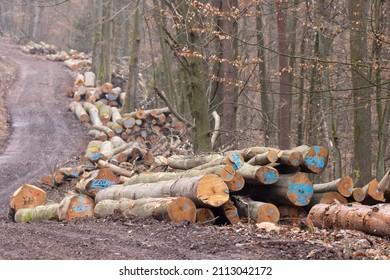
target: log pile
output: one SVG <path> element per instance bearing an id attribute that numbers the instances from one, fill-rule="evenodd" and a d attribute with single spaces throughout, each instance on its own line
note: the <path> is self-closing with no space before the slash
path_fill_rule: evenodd
<path id="1" fill-rule="evenodd" d="M 198 222 L 202 224 L 234 224 L 251 221 L 258 223 L 265 222 L 289 222 L 297 224 L 308 217 L 308 221 L 318 227 L 342 227 L 363 230 L 372 234 L 389 235 L 385 225 L 374 221 L 384 216 L 387 220 L 387 206 L 366 206 L 383 202 L 390 197 L 390 170 L 379 182 L 375 179 L 365 186 L 356 188 L 351 177 L 347 176 L 328 182 L 316 184 L 309 179 L 325 171 L 328 161 L 328 151 L 325 147 L 304 145 L 287 150 L 258 146 L 220 153 L 193 154 L 191 144 L 185 140 L 186 126 L 175 118 L 169 108 L 142 109 L 126 114 L 121 113 L 124 95 L 121 89 L 109 83 L 99 85 L 93 72 L 77 73 L 74 84 L 65 92 L 72 99 L 69 108 L 80 121 L 90 126 L 91 140 L 87 147 L 80 166 L 59 169 L 54 173 L 42 178 L 40 187 L 65 188 L 73 190 L 73 195 L 58 203 L 47 203 L 44 198 L 39 204 L 33 199 L 27 199 L 28 203 L 20 208 L 13 198 L 10 206 L 16 222 L 28 222 L 41 219 L 53 219 L 58 220 L 77 217 L 70 209 L 85 208 L 88 212 L 87 216 L 93 215 L 98 218 L 114 215 L 125 217 L 135 216 L 169 220 L 175 222 Z M 27 197 L 26 191 L 18 191 Z M 80 197 L 88 206 L 80 203 Z"/>

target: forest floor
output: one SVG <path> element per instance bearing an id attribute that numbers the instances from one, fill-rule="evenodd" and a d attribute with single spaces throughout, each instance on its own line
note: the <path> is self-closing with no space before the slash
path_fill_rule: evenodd
<path id="1" fill-rule="evenodd" d="M 308 232 L 305 227 L 281 225 L 277 231 L 267 232 L 253 224 L 245 224 L 233 226 L 210 226 L 198 224 L 180 224 L 135 218 L 131 219 L 78 219 L 61 222 L 48 221 L 25 224 L 14 223 L 7 218 L 7 212 L 10 195 L 23 183 L 33 184 L 42 177 L 52 172 L 57 168 L 78 163 L 89 139 L 87 135 L 88 127 L 80 123 L 74 115 L 67 109 L 70 102 L 64 93 L 66 87 L 72 83 L 72 74 L 59 63 L 50 62 L 41 57 L 24 55 L 16 46 L 4 42 L 0 40 L 0 99 L 5 95 L 6 108 L 0 100 L 0 147 L 4 151 L 0 156 L 0 259 L 35 260 L 61 259 L 74 260 L 154 259 L 158 260 L 173 259 L 209 259 L 298 260 L 313 259 L 336 260 L 361 259 L 390 259 L 390 239 L 372 236 L 353 230 L 323 230 L 315 229 Z M 57 200 L 63 195 L 62 190 L 50 189 L 48 193 L 50 199 Z"/>

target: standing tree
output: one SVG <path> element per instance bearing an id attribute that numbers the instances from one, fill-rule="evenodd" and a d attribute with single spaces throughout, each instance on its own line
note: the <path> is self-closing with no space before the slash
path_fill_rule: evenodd
<path id="1" fill-rule="evenodd" d="M 371 167 L 372 153 L 372 149 L 371 145 L 372 141 L 371 127 L 370 82 L 368 75 L 368 63 L 367 22 L 368 2 L 365 0 L 349 0 L 350 36 L 350 48 L 351 66 L 352 84 L 353 88 L 354 116 L 354 170 L 357 180 L 356 184 L 361 187 L 368 183 L 371 179 L 372 171 Z"/>

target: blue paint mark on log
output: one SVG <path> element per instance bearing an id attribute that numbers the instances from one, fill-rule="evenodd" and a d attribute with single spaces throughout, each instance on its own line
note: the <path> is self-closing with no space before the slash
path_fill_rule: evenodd
<path id="1" fill-rule="evenodd" d="M 382 191 L 379 189 L 374 190 L 378 193 Z"/>
<path id="2" fill-rule="evenodd" d="M 96 161 L 100 159 L 103 155 L 99 153 L 90 153 L 88 156 L 92 161 Z"/>
<path id="3" fill-rule="evenodd" d="M 291 195 L 292 194 L 296 194 L 297 198 L 296 201 L 296 205 L 301 206 L 307 205 L 309 202 L 313 194 L 313 189 L 312 185 L 299 183 L 290 183 L 289 189 L 288 193 Z"/>
<path id="4" fill-rule="evenodd" d="M 320 147 L 318 146 L 314 146 L 314 150 L 317 156 L 320 152 Z"/>
<path id="5" fill-rule="evenodd" d="M 125 126 L 129 127 L 133 125 L 134 123 L 134 121 L 132 120 L 126 120 L 128 121 L 124 121 Z"/>
<path id="6" fill-rule="evenodd" d="M 242 167 L 243 165 L 241 161 L 240 154 L 232 154 L 231 157 L 231 161 L 233 162 L 233 166 L 234 170 L 236 170 Z"/>
<path id="7" fill-rule="evenodd" d="M 274 212 L 271 208 L 269 211 L 270 214 L 273 214 Z"/>
<path id="8" fill-rule="evenodd" d="M 312 166 L 316 166 L 318 168 L 324 168 L 325 166 L 324 158 L 323 157 L 313 156 L 307 156 L 305 157 L 305 161 L 308 165 Z"/>
<path id="9" fill-rule="evenodd" d="M 239 188 L 241 188 L 242 184 L 241 186 L 241 183 L 238 183 L 237 186 Z"/>
<path id="10" fill-rule="evenodd" d="M 94 189 L 104 189 L 110 186 L 115 185 L 115 182 L 107 179 L 93 179 L 92 182 L 91 187 L 89 188 Z"/>
<path id="11" fill-rule="evenodd" d="M 265 181 L 266 184 L 272 184 L 276 182 L 277 182 L 278 179 L 274 171 L 269 171 L 264 173 Z"/>
<path id="12" fill-rule="evenodd" d="M 227 176 L 227 180 L 228 179 L 232 178 L 233 175 L 232 174 L 228 174 Z"/>
<path id="13" fill-rule="evenodd" d="M 224 191 L 225 193 L 229 194 L 229 190 L 228 189 Z"/>
<path id="14" fill-rule="evenodd" d="M 80 174 L 79 173 L 77 170 L 72 170 L 74 171 L 70 172 L 70 175 L 74 177 L 79 177 Z"/>
<path id="15" fill-rule="evenodd" d="M 78 197 L 80 204 L 82 204 L 84 199 L 84 197 L 80 195 L 79 197 L 78 195 Z"/>
<path id="16" fill-rule="evenodd" d="M 234 212 L 235 217 L 236 216 L 238 216 L 238 211 L 236 209 Z"/>
<path id="17" fill-rule="evenodd" d="M 77 205 L 72 207 L 74 212 L 78 213 L 89 212 L 90 212 L 91 208 L 90 209 L 90 205 L 86 204 L 81 204 L 83 205 Z"/>
<path id="18" fill-rule="evenodd" d="M 185 203 L 183 209 L 184 207 L 184 211 L 188 211 L 189 207 L 187 203 Z"/>

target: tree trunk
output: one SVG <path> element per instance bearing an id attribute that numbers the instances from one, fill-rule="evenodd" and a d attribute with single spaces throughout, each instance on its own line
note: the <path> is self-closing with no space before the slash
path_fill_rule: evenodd
<path id="1" fill-rule="evenodd" d="M 33 208 L 29 208 L 21 209 L 17 211 L 14 218 L 15 222 L 20 223 L 27 223 L 36 221 L 49 220 L 57 220 L 58 222 L 58 213 L 59 203 L 54 203 L 56 204 L 42 205 Z"/>
<path id="2" fill-rule="evenodd" d="M 364 0 L 349 0 L 350 38 L 351 71 L 352 77 L 354 108 L 354 157 L 353 161 L 354 167 L 354 171 L 356 178 L 356 185 L 361 187 L 368 183 L 371 179 L 372 174 L 371 161 L 372 161 L 371 116 L 370 84 L 367 72 L 367 57 L 368 53 L 367 38 L 367 14 L 369 10 L 368 2 Z"/>
<path id="3" fill-rule="evenodd" d="M 348 204 L 344 205 L 340 204 L 334 204 L 330 205 L 324 204 L 318 204 L 312 207 L 308 215 L 308 219 L 312 222 L 315 227 L 327 229 L 331 228 L 352 229 L 379 236 L 390 236 L 390 205 L 386 204 L 379 204 L 374 206 L 358 205 Z"/>
<path id="4" fill-rule="evenodd" d="M 135 200 L 124 198 L 117 200 L 103 200 L 96 204 L 94 212 L 96 218 L 103 218 L 109 215 L 115 215 L 125 217 L 131 217 L 133 216 L 147 218 L 152 217 L 158 220 L 169 220 L 178 223 L 187 221 L 193 223 L 196 221 L 196 206 L 190 199 L 183 197 L 167 197 L 163 198 L 142 198 Z"/>
<path id="5" fill-rule="evenodd" d="M 136 98 L 139 69 L 138 62 L 140 56 L 139 53 L 141 41 L 141 37 L 143 32 L 143 18 L 144 0 L 137 0 L 136 10 L 134 16 L 133 34 L 131 47 L 130 54 L 129 69 L 128 82 L 126 88 L 126 95 L 123 106 L 121 112 L 124 113 L 129 113 L 136 108 Z"/>
<path id="6" fill-rule="evenodd" d="M 288 83 L 288 53 L 287 28 L 287 17 L 285 13 L 287 7 L 287 3 L 282 0 L 276 0 L 277 20 L 278 43 L 279 63 L 279 74 L 280 72 L 279 87 L 280 96 L 279 105 L 279 145 L 281 149 L 290 149 L 290 120 L 291 116 L 290 111 L 291 110 L 290 97 Z"/>
<path id="7" fill-rule="evenodd" d="M 220 206 L 229 199 L 229 191 L 227 186 L 219 176 L 212 174 L 206 175 L 167 181 L 161 181 L 153 183 L 143 183 L 124 186 L 125 185 L 113 186 L 111 187 L 99 192 L 94 200 L 98 202 L 105 199 L 117 199 L 124 198 L 137 199 L 145 197 L 185 197 L 189 198 L 198 206 L 202 207 L 207 206 L 216 207 Z"/>
<path id="8" fill-rule="evenodd" d="M 112 0 L 105 0 L 103 4 L 102 20 L 101 35 L 102 33 L 101 41 L 100 66 L 97 70 L 96 75 L 98 80 L 102 83 L 111 82 L 111 56 L 112 26 Z"/>

